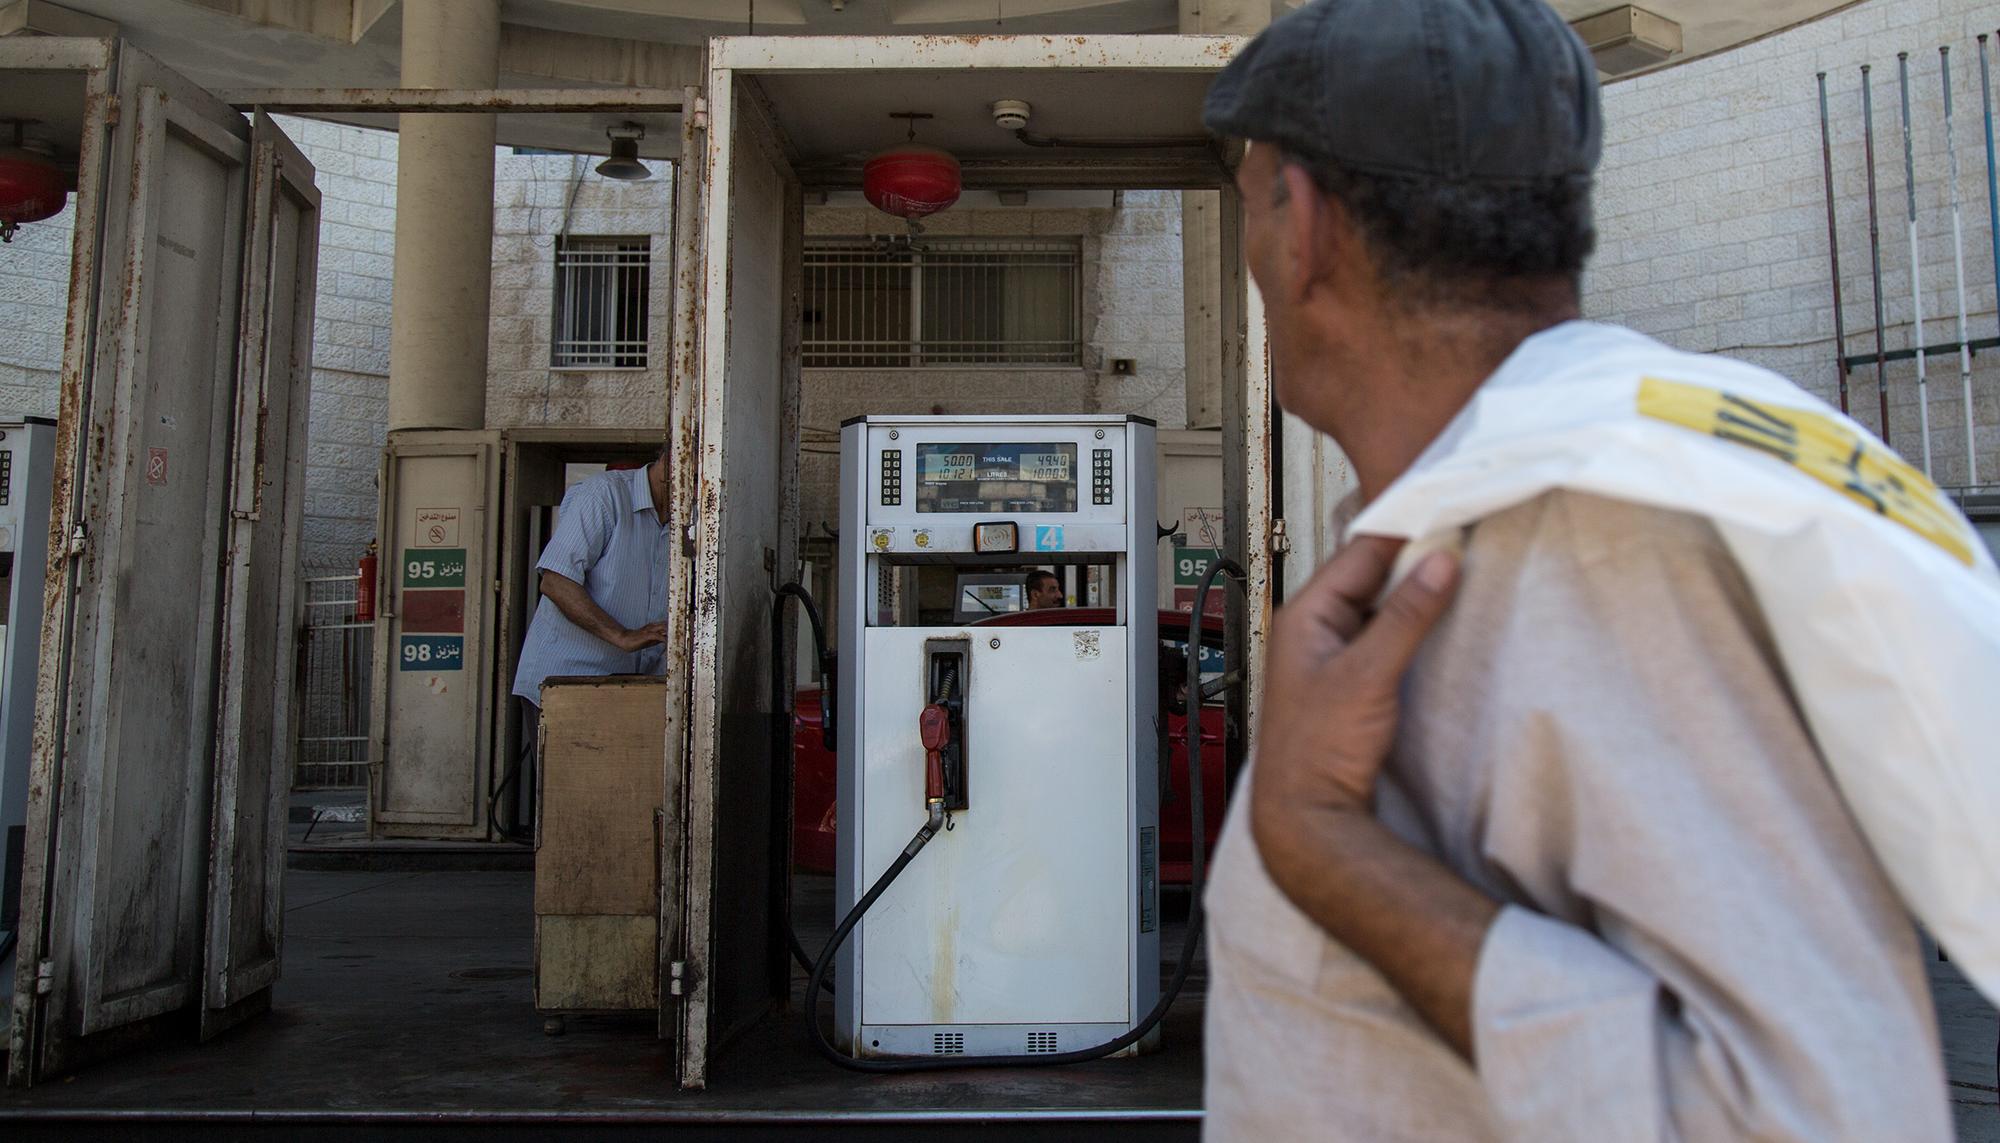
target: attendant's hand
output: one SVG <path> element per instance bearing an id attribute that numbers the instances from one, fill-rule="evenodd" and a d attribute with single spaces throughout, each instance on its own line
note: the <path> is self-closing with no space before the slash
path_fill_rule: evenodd
<path id="1" fill-rule="evenodd" d="M 614 645 L 624 652 L 636 652 L 651 646 L 663 644 L 667 638 L 665 622 L 654 622 L 635 629 L 626 629 L 620 636 L 613 640 Z"/>

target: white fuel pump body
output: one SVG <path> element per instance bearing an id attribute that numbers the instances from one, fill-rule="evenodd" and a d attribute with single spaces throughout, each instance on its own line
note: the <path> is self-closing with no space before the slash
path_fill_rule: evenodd
<path id="1" fill-rule="evenodd" d="M 918 716 L 947 687 L 962 704 L 963 808 L 879 900 L 838 954 L 835 1042 L 857 1056 L 1036 1055 L 1092 1047 L 1132 1029 L 1156 1003 L 1159 987 L 1156 533 L 1153 425 L 1137 417 L 943 417 L 860 418 L 843 426 L 838 701 L 839 783 L 835 907 L 844 914 L 895 859 L 925 819 L 925 757 Z M 944 609 L 918 606 L 911 569 L 940 564 L 988 571 L 1003 567 L 1097 565 L 1110 612 L 1075 613 L 1084 622 L 929 624 L 919 621 Z M 1014 523 L 1018 553 L 974 551 L 975 524 Z"/>

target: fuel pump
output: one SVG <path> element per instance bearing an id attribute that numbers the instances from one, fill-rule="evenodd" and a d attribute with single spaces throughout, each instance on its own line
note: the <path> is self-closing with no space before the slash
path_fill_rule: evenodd
<path id="1" fill-rule="evenodd" d="M 835 1042 L 848 1057 L 1035 1057 L 1104 1043 L 1138 1027 L 1159 997 L 1156 587 L 1153 424 L 1137 417 L 862 417 L 843 426 L 836 902 L 849 909 L 904 851 L 918 822 L 949 833 L 949 845 L 901 872 L 834 956 Z M 1112 622 L 1035 626 L 951 622 L 957 572 L 1072 565 L 1092 568 Z"/>
<path id="2" fill-rule="evenodd" d="M 821 991 L 834 991 L 827 975 L 835 956 L 867 913 L 943 826 L 951 829 L 946 807 L 964 808 L 964 746 L 951 733 L 964 731 L 964 701 L 951 695 L 964 695 L 964 657 L 946 652 L 931 657 L 927 689 L 939 694 L 917 719 L 924 756 L 924 822 L 888 867 L 840 921 L 817 960 L 807 956 L 790 924 L 790 892 L 779 891 L 773 911 L 797 962 L 806 970 L 806 1025 L 815 1048 L 835 1063 L 861 1071 L 905 1071 L 998 1065 L 1058 1065 L 1111 1056 L 1148 1039 L 1188 979 L 1202 932 L 1206 823 L 1202 800 L 1202 734 L 1188 738 L 1188 814 L 1192 828 L 1192 898 L 1174 977 L 1141 1022 L 1100 1044 L 1021 1055 L 965 1055 L 951 1051 L 901 1059 L 843 1056 L 821 1031 L 815 999 Z M 799 583 L 786 583 L 775 592 L 772 608 L 772 758 L 785 760 L 790 754 L 790 719 L 783 714 L 788 685 L 782 661 L 786 599 L 796 597 L 806 612 L 818 656 L 823 711 L 832 712 L 836 663 L 826 651 L 826 635 L 815 600 Z M 1242 588 L 1245 572 L 1231 560 L 1215 560 L 1195 589 L 1193 614 L 1202 615 L 1210 587 L 1225 572 Z M 1190 639 L 1183 667 L 1192 718 L 1200 706 L 1202 649 L 1199 639 Z M 782 805 L 790 806 L 790 765 L 782 765 L 774 788 L 782 792 Z M 834 717 L 822 717 L 822 732 L 834 738 Z"/>

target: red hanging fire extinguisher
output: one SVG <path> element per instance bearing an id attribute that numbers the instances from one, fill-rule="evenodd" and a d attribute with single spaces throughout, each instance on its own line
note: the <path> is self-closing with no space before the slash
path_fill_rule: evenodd
<path id="1" fill-rule="evenodd" d="M 377 546 L 371 539 L 357 564 L 354 622 L 372 622 L 375 618 L 377 573 L 378 569 Z"/>

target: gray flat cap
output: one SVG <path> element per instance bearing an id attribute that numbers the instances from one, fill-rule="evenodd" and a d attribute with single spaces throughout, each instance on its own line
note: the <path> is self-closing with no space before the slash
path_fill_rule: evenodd
<path id="1" fill-rule="evenodd" d="M 1596 71 L 1590 53 L 1563 19 L 1542 0 L 1317 0 L 1278 19 L 1230 62 L 1215 80 L 1204 104 L 1204 124 L 1215 134 L 1274 143 L 1301 158 L 1329 161 L 1363 173 L 1424 176 L 1466 182 L 1517 183 L 1590 175 L 1602 152 L 1602 120 Z"/>

